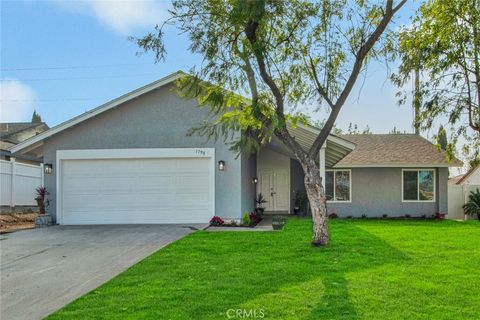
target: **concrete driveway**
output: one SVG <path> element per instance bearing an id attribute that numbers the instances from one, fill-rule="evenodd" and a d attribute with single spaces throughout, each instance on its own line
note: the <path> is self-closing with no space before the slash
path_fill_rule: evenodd
<path id="1" fill-rule="evenodd" d="M 1 255 L 0 268 L 1 287 L 0 308 L 0 319 L 39 319 L 49 314 L 100 285 L 157 250 L 193 231 L 189 228 L 178 225 L 113 225 L 111 226 L 56 226 L 38 229 L 26 230 L 0 236 Z"/>

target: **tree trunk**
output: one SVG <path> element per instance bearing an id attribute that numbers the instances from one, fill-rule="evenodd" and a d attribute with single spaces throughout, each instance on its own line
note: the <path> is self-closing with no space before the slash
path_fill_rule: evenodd
<path id="1" fill-rule="evenodd" d="M 329 240 L 327 221 L 326 198 L 320 175 L 319 169 L 314 160 L 308 160 L 306 164 L 302 164 L 305 175 L 304 182 L 312 213 L 313 231 L 312 244 L 316 246 L 322 246 L 328 244 Z"/>

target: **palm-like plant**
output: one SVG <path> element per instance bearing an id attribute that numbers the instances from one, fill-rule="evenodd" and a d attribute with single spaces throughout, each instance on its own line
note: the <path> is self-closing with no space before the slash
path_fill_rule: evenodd
<path id="1" fill-rule="evenodd" d="M 475 192 L 473 191 L 470 192 L 469 199 L 467 203 L 463 205 L 463 207 L 465 214 L 469 215 L 473 215 L 477 214 L 477 216 L 480 222 L 480 190 L 477 188 Z"/>

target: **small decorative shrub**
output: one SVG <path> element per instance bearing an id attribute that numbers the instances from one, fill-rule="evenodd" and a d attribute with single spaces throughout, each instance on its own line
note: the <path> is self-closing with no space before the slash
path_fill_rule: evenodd
<path id="1" fill-rule="evenodd" d="M 424 219 L 426 219 L 426 215 L 424 213 L 421 217 Z"/>
<path id="2" fill-rule="evenodd" d="M 36 189 L 36 195 L 35 199 L 39 208 L 39 213 L 41 214 L 45 214 L 46 210 L 46 206 L 47 208 L 49 205 L 49 200 L 46 199 L 46 196 L 50 194 L 49 193 L 45 187 L 43 186 Z"/>
<path id="3" fill-rule="evenodd" d="M 225 224 L 224 220 L 217 216 L 215 216 L 210 219 L 210 225 L 213 226 L 221 226 Z"/>
<path id="4" fill-rule="evenodd" d="M 307 214 L 308 204 L 308 198 L 305 192 L 301 191 L 297 191 L 295 194 L 294 205 L 294 213 L 297 214 L 301 215 L 305 215 Z"/>
<path id="5" fill-rule="evenodd" d="M 407 214 L 406 213 L 405 218 L 411 218 L 411 215 Z"/>
<path id="6" fill-rule="evenodd" d="M 282 229 L 285 223 L 285 218 L 281 216 L 274 216 L 272 219 L 272 226 L 274 230 L 278 230 Z"/>
<path id="7" fill-rule="evenodd" d="M 362 214 L 361 218 L 365 219 L 367 217 L 366 214 Z"/>
<path id="8" fill-rule="evenodd" d="M 335 213 L 331 213 L 327 216 L 331 219 L 335 219 L 338 218 L 338 215 Z"/>
<path id="9" fill-rule="evenodd" d="M 246 226 L 249 226 L 251 222 L 249 213 L 247 212 L 245 212 L 242 218 L 242 224 Z"/>
<path id="10" fill-rule="evenodd" d="M 250 221 L 252 224 L 257 222 L 258 220 L 259 222 L 259 217 L 255 211 L 253 213 L 252 211 L 249 215 L 250 219 Z"/>
<path id="11" fill-rule="evenodd" d="M 348 214 L 347 219 L 352 219 L 354 217 L 350 215 L 349 216 Z"/>
<path id="12" fill-rule="evenodd" d="M 440 220 L 444 220 L 445 218 L 445 214 L 440 213 L 436 213 L 435 218 L 435 219 Z"/>
<path id="13" fill-rule="evenodd" d="M 387 218 L 389 216 L 387 214 L 383 214 L 382 216 L 383 218 Z"/>
<path id="14" fill-rule="evenodd" d="M 480 189 L 477 188 L 475 192 L 473 191 L 470 192 L 467 203 L 463 206 L 463 207 L 465 214 L 470 215 L 477 215 L 477 218 L 480 222 Z"/>

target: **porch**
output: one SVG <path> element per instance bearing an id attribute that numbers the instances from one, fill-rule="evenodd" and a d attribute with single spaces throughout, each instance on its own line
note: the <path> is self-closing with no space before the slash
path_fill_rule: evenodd
<path id="1" fill-rule="evenodd" d="M 294 213 L 295 199 L 299 197 L 305 197 L 304 176 L 303 170 L 300 164 L 295 157 L 283 144 L 280 140 L 273 138 L 271 142 L 263 148 L 260 151 L 256 156 L 256 175 L 257 179 L 256 192 L 257 196 L 261 193 L 267 202 L 263 205 L 265 209 L 265 214 L 290 214 Z M 344 139 L 330 135 L 324 145 L 320 150 L 317 163 L 319 164 L 320 175 L 325 182 L 325 170 L 331 168 L 351 151 L 356 145 Z M 289 131 L 299 144 L 306 150 L 310 148 L 319 132 L 317 128 L 306 126 L 299 126 L 295 127 L 289 126 Z"/>

